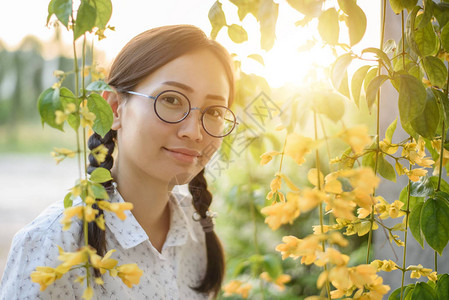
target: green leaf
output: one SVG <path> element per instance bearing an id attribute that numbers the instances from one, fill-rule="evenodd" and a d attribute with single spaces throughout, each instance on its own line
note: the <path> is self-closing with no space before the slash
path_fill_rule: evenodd
<path id="1" fill-rule="evenodd" d="M 438 198 L 429 198 L 424 204 L 421 214 L 421 229 L 427 242 L 434 250 L 438 251 L 441 255 L 443 251 L 449 240 L 449 208 L 448 204 L 444 201 Z"/>
<path id="2" fill-rule="evenodd" d="M 358 43 L 362 39 L 364 35 L 366 30 L 367 22 L 366 16 L 362 9 L 356 4 L 356 1 L 350 0 L 338 0 L 339 5 L 342 10 L 347 14 L 347 18 L 345 20 L 348 28 L 350 41 L 350 46 L 353 46 Z"/>
<path id="3" fill-rule="evenodd" d="M 88 1 L 82 1 L 80 6 L 78 10 L 76 21 L 74 28 L 74 40 L 78 39 L 81 36 L 86 32 L 91 32 L 95 25 L 97 14 L 96 16 L 96 11 L 95 7 L 91 6 Z"/>
<path id="4" fill-rule="evenodd" d="M 350 96 L 349 87 L 348 79 L 348 75 L 346 71 L 343 77 L 343 79 L 339 88 L 338 91 L 339 92 L 343 95 L 347 97 L 349 100 Z"/>
<path id="5" fill-rule="evenodd" d="M 338 14 L 335 8 L 329 8 L 321 14 L 318 20 L 318 30 L 320 35 L 325 42 L 331 45 L 335 45 L 338 43 L 339 33 L 340 29 L 338 19 Z"/>
<path id="6" fill-rule="evenodd" d="M 419 181 L 415 182 L 412 182 L 411 185 L 410 195 L 416 197 L 425 197 L 433 195 L 435 191 L 434 190 L 432 182 L 430 181 L 428 177 L 422 177 Z"/>
<path id="7" fill-rule="evenodd" d="M 423 204 L 424 203 L 418 203 L 411 211 L 409 218 L 409 224 L 411 232 L 415 239 L 421 246 L 424 250 L 423 235 L 421 229 L 421 215 Z"/>
<path id="8" fill-rule="evenodd" d="M 386 141 L 390 143 L 392 143 L 392 141 L 393 135 L 396 129 L 397 125 L 397 117 L 388 127 L 386 131 L 385 138 Z"/>
<path id="9" fill-rule="evenodd" d="M 437 280 L 436 292 L 438 299 L 439 300 L 445 300 L 449 299 L 449 276 L 448 274 L 444 274 Z"/>
<path id="10" fill-rule="evenodd" d="M 365 53 L 372 53 L 376 54 L 379 59 L 382 60 L 389 70 L 390 69 L 392 68 L 391 62 L 387 54 L 383 51 L 377 48 L 370 47 L 362 50 L 362 55 Z"/>
<path id="11" fill-rule="evenodd" d="M 104 98 L 97 94 L 91 94 L 88 98 L 87 105 L 90 112 L 93 112 L 96 116 L 92 129 L 101 136 L 104 137 L 105 135 L 111 128 L 113 120 L 113 113 L 111 108 Z"/>
<path id="12" fill-rule="evenodd" d="M 96 18 L 94 26 L 100 29 L 105 29 L 107 24 L 109 21 L 111 17 L 112 13 L 112 5 L 111 0 L 93 0 L 93 4 L 96 10 Z"/>
<path id="13" fill-rule="evenodd" d="M 107 193 L 105 189 L 101 184 L 97 183 L 94 183 L 90 185 L 91 188 L 95 199 L 109 199 L 108 193 Z"/>
<path id="14" fill-rule="evenodd" d="M 103 183 L 112 180 L 111 174 L 110 171 L 104 168 L 100 167 L 97 167 L 92 173 L 90 177 L 90 179 L 92 182 L 99 183 Z"/>
<path id="15" fill-rule="evenodd" d="M 389 75 L 380 75 L 372 79 L 367 88 L 366 93 L 366 99 L 369 110 L 375 102 L 377 97 L 377 93 L 379 89 L 384 82 L 389 79 Z"/>
<path id="16" fill-rule="evenodd" d="M 449 24 L 447 24 L 442 28 L 441 33 L 441 37 L 440 35 L 441 40 L 441 44 L 445 51 L 448 52 L 449 52 Z"/>
<path id="17" fill-rule="evenodd" d="M 395 14 L 399 14 L 404 9 L 410 10 L 417 4 L 417 0 L 390 0 L 390 3 L 391 7 Z"/>
<path id="18" fill-rule="evenodd" d="M 338 93 L 331 91 L 324 91 L 322 92 L 317 92 L 314 98 L 315 101 L 314 106 L 315 111 L 322 114 L 326 115 L 330 119 L 336 123 L 343 117 L 345 110 L 345 97 Z"/>
<path id="19" fill-rule="evenodd" d="M 367 65 L 359 68 L 354 74 L 351 81 L 351 87 L 352 97 L 356 105 L 359 106 L 359 102 L 362 85 L 367 73 L 371 66 Z"/>
<path id="20" fill-rule="evenodd" d="M 369 152 L 363 156 L 362 161 L 362 166 L 369 167 L 374 170 L 375 166 L 376 154 L 376 152 L 372 151 L 373 152 Z"/>
<path id="21" fill-rule="evenodd" d="M 449 100 L 447 95 L 440 91 L 435 89 L 433 89 L 433 91 L 438 99 L 438 101 L 442 104 L 443 108 L 444 117 L 447 123 L 448 122 L 449 124 Z"/>
<path id="22" fill-rule="evenodd" d="M 67 193 L 64 199 L 64 208 L 68 208 L 72 206 L 73 204 L 73 200 L 71 199 L 72 193 L 70 192 L 68 193 Z"/>
<path id="23" fill-rule="evenodd" d="M 421 203 L 424 203 L 424 197 L 418 197 L 410 196 L 410 198 L 409 209 L 412 210 L 418 205 Z M 405 206 L 407 204 L 408 190 L 408 186 L 405 186 L 402 190 L 399 197 L 399 201 L 403 202 Z"/>
<path id="24" fill-rule="evenodd" d="M 346 53 L 338 57 L 332 66 L 331 73 L 331 80 L 333 84 L 334 88 L 338 90 L 342 82 L 344 76 L 348 67 L 351 63 L 354 58 L 353 54 L 350 53 Z"/>
<path id="25" fill-rule="evenodd" d="M 270 276 L 270 277 L 275 279 L 280 275 L 282 274 L 282 268 L 281 263 L 278 256 L 270 255 L 272 254 L 266 254 L 268 255 L 264 255 L 263 266 L 264 268 Z"/>
<path id="26" fill-rule="evenodd" d="M 424 6 L 424 12 L 422 17 L 417 28 L 420 29 L 424 27 L 430 22 L 433 15 L 433 1 L 431 0 L 423 0 Z"/>
<path id="27" fill-rule="evenodd" d="M 446 85 L 445 84 L 447 77 L 448 72 L 445 65 L 439 58 L 431 56 L 427 56 L 422 59 L 423 64 L 423 67 L 432 85 L 435 86 L 442 88 Z"/>
<path id="28" fill-rule="evenodd" d="M 449 4 L 447 3 L 434 3 L 434 15 L 438 22 L 440 27 L 441 28 L 445 27 L 448 22 L 449 22 Z"/>
<path id="29" fill-rule="evenodd" d="M 51 16 L 55 13 L 54 12 L 53 6 L 56 0 L 51 0 L 48 6 L 48 10 L 47 21 L 46 26 L 48 26 Z"/>
<path id="30" fill-rule="evenodd" d="M 419 49 L 415 41 L 415 31 L 416 27 L 415 24 L 418 11 L 419 13 L 420 7 L 416 6 L 413 10 L 407 17 L 405 34 L 407 43 L 409 45 L 413 51 L 419 55 L 421 55 L 419 51 Z"/>
<path id="31" fill-rule="evenodd" d="M 366 94 L 367 88 L 369 84 L 372 80 L 374 78 L 378 75 L 378 69 L 379 68 L 375 67 L 368 71 L 365 77 L 364 84 L 364 89 Z"/>
<path id="32" fill-rule="evenodd" d="M 48 88 L 48 89 L 41 93 L 38 99 L 38 108 L 41 118 L 42 126 L 45 122 L 50 126 L 59 130 L 63 131 L 63 124 L 57 124 L 55 120 L 56 117 L 55 112 L 58 110 L 64 111 L 62 105 L 60 101 L 59 93 L 59 89 Z"/>
<path id="33" fill-rule="evenodd" d="M 246 31 L 242 26 L 235 24 L 231 24 L 233 25 L 228 26 L 228 34 L 232 41 L 236 43 L 242 43 L 248 40 L 248 36 Z"/>
<path id="34" fill-rule="evenodd" d="M 440 185 L 440 191 L 442 191 L 449 194 L 449 185 L 442 177 Z M 429 179 L 433 186 L 435 190 L 437 189 L 438 185 L 438 180 L 439 180 L 438 176 L 431 176 L 433 177 L 429 177 Z"/>
<path id="35" fill-rule="evenodd" d="M 389 297 L 388 300 L 402 300 L 400 299 L 401 293 L 401 287 L 399 287 L 399 288 L 392 292 Z M 404 286 L 403 299 L 407 299 L 405 297 L 410 294 L 413 290 L 415 285 L 413 284 L 411 284 L 405 287 Z"/>
<path id="36" fill-rule="evenodd" d="M 400 116 L 402 124 L 409 123 L 420 114 L 423 112 L 426 106 L 426 90 L 423 85 L 421 81 L 414 77 L 410 75 L 400 75 L 399 92 L 399 96 L 398 103 Z"/>
<path id="37" fill-rule="evenodd" d="M 414 51 L 421 56 L 425 56 L 434 55 L 438 52 L 439 48 L 439 41 L 438 37 L 435 32 L 433 26 L 431 22 L 428 22 L 427 25 L 422 28 L 418 29 L 414 31 L 414 40 L 419 50 L 420 51 Z M 422 18 L 423 15 L 418 15 L 416 18 L 416 22 L 419 22 Z"/>
<path id="38" fill-rule="evenodd" d="M 264 60 L 262 56 L 258 54 L 250 54 L 252 55 L 248 55 L 247 57 L 257 61 L 258 62 L 262 65 L 266 65 L 264 64 Z"/>
<path id="39" fill-rule="evenodd" d="M 115 90 L 109 85 L 103 81 L 99 80 L 100 81 L 95 81 L 90 83 L 86 88 L 87 91 L 100 92 L 104 91 L 108 91 L 115 92 Z"/>
<path id="40" fill-rule="evenodd" d="M 423 282 L 418 282 L 415 287 L 412 295 L 411 300 L 438 300 L 437 297 L 436 292 L 427 283 Z"/>
<path id="41" fill-rule="evenodd" d="M 72 0 L 56 0 L 50 2 L 50 6 L 53 2 L 52 9 L 52 10 L 60 22 L 67 28 L 68 26 L 69 18 L 71 17 L 72 13 Z M 47 18 L 47 23 L 49 19 L 50 18 Z M 50 9 L 49 7 L 49 11 L 50 13 Z"/>
<path id="42" fill-rule="evenodd" d="M 75 96 L 72 92 L 72 91 L 64 87 L 63 86 L 60 90 L 60 100 L 64 108 L 70 103 L 73 103 L 78 109 L 80 102 L 79 104 L 79 100 L 75 98 Z M 80 116 L 78 112 L 78 111 L 68 115 L 68 117 L 67 121 L 72 128 L 76 131 L 79 128 L 80 124 Z"/>
<path id="43" fill-rule="evenodd" d="M 215 39 L 222 27 L 226 25 L 226 20 L 225 15 L 222 9 L 222 4 L 218 1 L 216 1 L 212 6 L 209 11 L 208 16 L 210 22 L 212 26 L 211 37 L 213 39 Z"/>
<path id="44" fill-rule="evenodd" d="M 427 94 L 425 108 L 423 112 L 413 119 L 410 123 L 414 130 L 419 134 L 424 137 L 429 139 L 433 139 L 435 135 L 439 122 L 439 117 L 440 117 L 438 104 L 432 91 L 432 89 L 428 88 L 426 90 Z"/>
<path id="45" fill-rule="evenodd" d="M 260 0 L 260 4 L 258 14 L 258 19 L 260 23 L 261 42 L 261 49 L 268 51 L 273 47 L 275 40 L 276 35 L 275 33 L 276 29 L 276 25 L 278 16 L 279 4 L 278 4 L 271 0 Z"/>
<path id="46" fill-rule="evenodd" d="M 384 155 L 379 155 L 378 158 L 378 171 L 380 175 L 386 179 L 391 181 L 396 182 L 396 173 L 394 167 L 385 159 Z"/>

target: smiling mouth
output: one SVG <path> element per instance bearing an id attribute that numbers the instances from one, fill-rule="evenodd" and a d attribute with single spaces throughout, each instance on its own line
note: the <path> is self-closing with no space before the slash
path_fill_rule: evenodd
<path id="1" fill-rule="evenodd" d="M 168 149 L 164 147 L 164 148 L 171 157 L 179 161 L 187 163 L 192 163 L 196 161 L 197 161 L 200 156 L 201 155 L 196 154 L 192 154 L 195 152 L 192 152 L 188 153 L 190 154 L 184 153 L 188 151 L 181 150 L 184 152 L 182 152 L 169 149 Z"/>

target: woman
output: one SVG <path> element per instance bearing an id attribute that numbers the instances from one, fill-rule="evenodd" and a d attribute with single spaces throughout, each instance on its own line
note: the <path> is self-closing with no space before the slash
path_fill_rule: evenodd
<path id="1" fill-rule="evenodd" d="M 224 266 L 223 252 L 219 241 L 213 230 L 212 214 L 208 210 L 212 199 L 204 175 L 204 167 L 221 143 L 221 138 L 231 132 L 235 125 L 235 116 L 229 109 L 233 101 L 234 83 L 232 62 L 226 50 L 216 42 L 208 39 L 203 32 L 194 26 L 179 25 L 161 27 L 147 31 L 135 37 L 123 48 L 112 65 L 108 82 L 116 91 L 102 94 L 112 107 L 114 115 L 112 130 L 102 139 L 96 133 L 88 140 L 91 150 L 102 143 L 109 149 L 108 157 L 100 165 L 90 156 L 90 173 L 98 166 L 110 169 L 114 182 L 105 183 L 111 202 L 131 202 L 134 208 L 123 222 L 105 210 L 106 231 L 102 231 L 92 222 L 89 229 L 89 242 L 102 256 L 108 249 L 117 249 L 113 256 L 120 264 L 137 263 L 143 274 L 138 285 L 128 289 L 118 277 L 103 275 L 104 285 L 94 285 L 95 297 L 99 299 L 205 299 L 216 296 L 223 280 Z M 39 285 L 30 281 L 30 273 L 38 266 L 58 266 L 58 244 L 66 251 L 76 251 L 81 245 L 81 223 L 73 224 L 69 231 L 62 231 L 59 221 L 63 212 L 63 204 L 52 206 L 15 236 L 0 288 L 0 299 L 66 299 L 81 298 L 84 287 L 73 281 L 78 277 L 84 275 L 82 269 L 71 271 L 39 293 Z M 192 197 L 185 197 L 171 191 L 175 185 L 188 183 Z M 116 144 L 118 149 L 115 163 L 111 156 Z"/>

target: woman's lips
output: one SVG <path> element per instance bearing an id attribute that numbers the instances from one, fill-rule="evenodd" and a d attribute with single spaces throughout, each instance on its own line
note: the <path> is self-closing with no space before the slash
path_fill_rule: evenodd
<path id="1" fill-rule="evenodd" d="M 184 148 L 165 148 L 164 146 L 164 148 L 170 156 L 182 162 L 191 163 L 195 162 L 201 155 L 198 151 L 190 149 Z"/>

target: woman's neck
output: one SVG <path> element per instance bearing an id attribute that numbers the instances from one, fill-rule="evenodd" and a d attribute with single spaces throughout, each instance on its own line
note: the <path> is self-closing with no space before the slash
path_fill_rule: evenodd
<path id="1" fill-rule="evenodd" d="M 111 172 L 117 184 L 117 188 L 125 201 L 132 203 L 134 207 L 132 211 L 133 215 L 145 231 L 154 247 L 160 252 L 165 241 L 170 225 L 170 212 L 168 204 L 169 198 L 169 194 L 168 185 L 156 179 L 147 177 L 142 174 L 135 174 L 135 168 L 131 168 L 121 165 L 117 162 Z"/>

